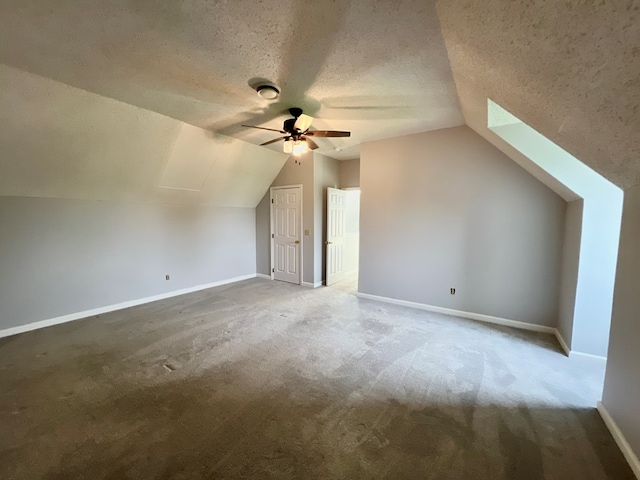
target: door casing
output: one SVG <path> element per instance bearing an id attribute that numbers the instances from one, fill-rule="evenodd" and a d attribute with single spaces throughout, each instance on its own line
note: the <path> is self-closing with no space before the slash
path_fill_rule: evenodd
<path id="1" fill-rule="evenodd" d="M 303 201 L 303 184 L 296 184 L 294 185 L 278 186 L 270 188 L 270 202 L 269 206 L 270 218 L 270 279 L 274 281 L 275 254 L 275 242 L 274 238 L 275 230 L 275 221 L 273 212 L 274 200 L 274 191 L 282 189 L 288 189 L 295 188 L 299 189 L 300 203 L 300 209 L 298 217 L 299 233 L 300 242 L 298 250 L 298 263 L 300 272 L 298 285 L 303 283 L 304 268 L 303 261 L 303 247 L 304 243 L 303 230 Z"/>
<path id="2" fill-rule="evenodd" d="M 346 207 L 346 194 L 344 190 L 328 187 L 327 189 L 326 222 L 327 224 L 325 244 L 325 285 L 329 286 L 343 279 L 345 275 L 344 266 Z"/>

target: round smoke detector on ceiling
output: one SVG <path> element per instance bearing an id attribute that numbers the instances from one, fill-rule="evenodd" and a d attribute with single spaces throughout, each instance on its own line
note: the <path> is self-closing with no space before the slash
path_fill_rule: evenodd
<path id="1" fill-rule="evenodd" d="M 272 85 L 260 85 L 256 87 L 257 94 L 262 98 L 268 100 L 273 100 L 279 97 L 280 92 L 278 88 Z"/>

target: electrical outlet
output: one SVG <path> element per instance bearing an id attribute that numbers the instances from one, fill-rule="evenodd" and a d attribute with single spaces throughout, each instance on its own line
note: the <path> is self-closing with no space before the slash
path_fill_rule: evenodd
<path id="1" fill-rule="evenodd" d="M 165 275 L 165 280 L 168 280 L 166 281 L 170 280 L 170 275 L 168 274 Z"/>
<path id="2" fill-rule="evenodd" d="M 450 293 L 451 295 L 455 295 L 456 291 L 456 289 L 454 288 L 450 288 Z"/>

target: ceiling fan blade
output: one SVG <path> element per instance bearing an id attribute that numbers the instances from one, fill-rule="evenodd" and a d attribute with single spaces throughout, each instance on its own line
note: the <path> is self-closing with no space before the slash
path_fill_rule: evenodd
<path id="1" fill-rule="evenodd" d="M 260 144 L 260 146 L 265 146 L 279 141 L 284 139 L 288 138 L 288 134 L 287 136 L 279 137 L 275 139 L 268 141 L 264 143 Z"/>
<path id="2" fill-rule="evenodd" d="M 276 132 L 281 133 L 286 133 L 285 131 L 268 128 L 255 126 L 249 125 L 242 125 L 242 127 L 246 127 L 264 130 Z"/>
<path id="3" fill-rule="evenodd" d="M 314 150 L 319 148 L 319 147 L 314 141 L 309 138 L 305 138 L 306 142 L 309 147 L 310 150 Z"/>
<path id="4" fill-rule="evenodd" d="M 330 131 L 326 130 L 328 131 L 310 131 L 306 133 L 307 136 L 322 137 L 350 137 L 350 132 L 346 131 Z"/>
<path id="5" fill-rule="evenodd" d="M 313 118 L 307 115 L 303 114 L 299 115 L 296 120 L 294 125 L 294 129 L 296 129 L 302 132 L 303 132 L 307 131 L 310 127 L 313 120 Z"/>

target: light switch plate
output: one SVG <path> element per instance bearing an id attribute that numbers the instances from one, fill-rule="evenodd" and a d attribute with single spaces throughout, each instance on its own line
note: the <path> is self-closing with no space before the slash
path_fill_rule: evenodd
<path id="1" fill-rule="evenodd" d="M 307 236 L 311 235 L 310 234 L 310 230 L 309 229 L 305 229 L 304 231 L 304 235 Z"/>

